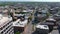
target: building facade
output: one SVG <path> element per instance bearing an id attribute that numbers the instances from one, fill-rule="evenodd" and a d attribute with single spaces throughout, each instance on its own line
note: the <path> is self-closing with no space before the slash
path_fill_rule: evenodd
<path id="1" fill-rule="evenodd" d="M 12 18 L 10 17 L 1 17 L 0 22 L 0 34 L 14 34 L 13 28 L 12 24 L 13 26 L 12 22 Z"/>

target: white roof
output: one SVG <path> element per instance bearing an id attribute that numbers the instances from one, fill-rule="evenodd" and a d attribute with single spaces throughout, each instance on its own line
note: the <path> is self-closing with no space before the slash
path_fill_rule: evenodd
<path id="1" fill-rule="evenodd" d="M 10 20 L 11 22 L 12 18 L 5 17 L 1 17 L 0 22 L 0 29 L 2 27 L 8 23 L 9 23 Z"/>
<path id="2" fill-rule="evenodd" d="M 29 12 L 33 12 L 33 10 L 29 10 L 31 9 L 27 10 Z"/>
<path id="3" fill-rule="evenodd" d="M 23 12 L 29 12 L 27 10 L 23 10 Z"/>
<path id="4" fill-rule="evenodd" d="M 24 14 L 14 14 L 14 16 L 24 16 Z"/>
<path id="5" fill-rule="evenodd" d="M 18 21 L 13 22 L 13 26 L 20 27 L 25 27 L 27 25 L 28 21 L 29 20 L 20 21 L 20 19 L 16 20 Z"/>
<path id="6" fill-rule="evenodd" d="M 8 10 L 3 10 L 4 13 L 8 12 Z"/>
<path id="7" fill-rule="evenodd" d="M 0 18 L 1 17 L 4 15 L 0 14 Z"/>
<path id="8" fill-rule="evenodd" d="M 2 19 L 3 15 L 1 13 L 0 15 L 0 19 Z"/>
<path id="9" fill-rule="evenodd" d="M 36 28 L 44 29 L 48 29 L 50 28 L 46 25 L 37 25 Z"/>
<path id="10" fill-rule="evenodd" d="M 56 20 L 52 18 L 48 18 L 47 20 L 53 21 L 57 21 Z"/>

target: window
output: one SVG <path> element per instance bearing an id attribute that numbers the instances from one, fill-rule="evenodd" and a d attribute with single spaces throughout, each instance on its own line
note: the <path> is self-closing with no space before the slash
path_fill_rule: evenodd
<path id="1" fill-rule="evenodd" d="M 3 28 L 5 28 L 6 27 L 6 29 L 2 31 L 5 32 L 12 24 L 11 24 L 12 21 L 11 21 L 5 25 Z M 7 28 L 6 26 L 8 26 Z M 9 25 L 10 24 L 10 25 Z M 9 25 L 9 26 L 8 25 Z"/>

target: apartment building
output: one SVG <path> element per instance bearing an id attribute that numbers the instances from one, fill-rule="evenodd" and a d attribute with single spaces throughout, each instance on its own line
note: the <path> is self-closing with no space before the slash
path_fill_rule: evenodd
<path id="1" fill-rule="evenodd" d="M 4 16 L 0 14 L 0 34 L 14 34 L 12 23 L 12 17 L 10 17 Z"/>

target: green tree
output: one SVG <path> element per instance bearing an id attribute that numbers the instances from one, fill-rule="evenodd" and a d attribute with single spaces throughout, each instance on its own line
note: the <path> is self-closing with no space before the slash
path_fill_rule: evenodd
<path id="1" fill-rule="evenodd" d="M 16 32 L 15 34 L 20 34 L 20 32 Z"/>
<path id="2" fill-rule="evenodd" d="M 45 15 L 47 15 L 48 18 L 51 14 L 49 12 Z"/>

